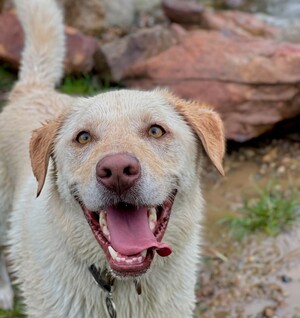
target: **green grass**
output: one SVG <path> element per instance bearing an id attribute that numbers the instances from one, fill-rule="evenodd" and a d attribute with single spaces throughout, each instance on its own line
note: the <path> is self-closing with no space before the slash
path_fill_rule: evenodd
<path id="1" fill-rule="evenodd" d="M 22 313 L 22 306 L 19 300 L 18 299 L 15 301 L 15 305 L 13 310 L 6 310 L 0 309 L 0 318 L 23 318 L 27 317 L 23 314 Z"/>
<path id="2" fill-rule="evenodd" d="M 250 200 L 245 201 L 244 206 L 238 215 L 233 215 L 227 216 L 221 219 L 221 223 L 225 223 L 229 226 L 231 234 L 236 237 L 241 239 L 248 234 L 256 232 L 263 232 L 271 236 L 276 236 L 289 227 L 300 220 L 300 202 L 295 191 L 289 191 L 288 194 L 281 191 L 277 190 L 275 186 L 270 184 L 264 189 L 258 191 L 258 197 Z"/>
<path id="3" fill-rule="evenodd" d="M 94 95 L 100 92 L 102 92 L 108 89 L 109 87 L 108 83 L 104 83 L 99 82 L 96 77 L 94 77 L 91 75 L 80 75 L 76 76 L 72 75 L 67 75 L 63 80 L 62 84 L 60 85 L 59 90 L 64 93 L 72 95 L 83 95 L 87 96 Z"/>
<path id="4" fill-rule="evenodd" d="M 9 67 L 4 64 L 5 65 L 0 65 L 0 91 L 6 91 L 10 90 L 17 78 L 17 76 Z"/>
<path id="5" fill-rule="evenodd" d="M 86 74 L 84 75 L 67 75 L 63 80 L 61 84 L 58 88 L 58 90 L 64 93 L 72 95 L 89 96 L 94 95 L 98 93 L 103 92 L 109 89 L 109 81 L 100 81 L 97 76 L 90 74 Z M 17 74 L 4 64 L 0 66 L 0 110 L 4 106 L 5 102 L 5 94 L 10 91 L 14 83 L 17 79 Z"/>
<path id="6" fill-rule="evenodd" d="M 9 67 L 4 64 L 3 64 L 1 65 L 0 66 L 0 111 L 5 104 L 6 102 L 5 97 L 6 99 L 6 94 L 12 87 L 17 78 L 17 76 Z"/>
<path id="7" fill-rule="evenodd" d="M 84 75 L 67 75 L 63 80 L 60 86 L 59 85 L 59 90 L 64 93 L 74 95 L 93 95 L 97 93 L 105 91 L 109 88 L 109 82 L 101 82 L 97 77 L 90 74 L 86 74 Z M 17 79 L 17 74 L 4 64 L 0 65 L 0 93 L 9 91 L 12 87 L 14 83 Z"/>
<path id="8" fill-rule="evenodd" d="M 17 309 L 9 310 L 10 311 L 2 310 L 0 308 L 0 318 L 25 318 L 26 316 L 22 314 L 23 313 L 19 310 L 21 309 L 15 308 Z"/>

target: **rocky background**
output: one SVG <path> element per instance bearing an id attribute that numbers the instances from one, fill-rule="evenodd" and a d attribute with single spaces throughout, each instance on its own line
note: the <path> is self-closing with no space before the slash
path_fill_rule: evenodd
<path id="1" fill-rule="evenodd" d="M 209 318 L 276 318 L 299 318 L 300 254 L 300 106 L 299 102 L 300 84 L 300 0 L 84 0 L 59 0 L 65 13 L 68 52 L 65 61 L 66 76 L 58 90 L 66 93 L 92 95 L 112 86 L 147 89 L 162 86 L 167 87 L 182 97 L 207 102 L 220 112 L 225 122 L 228 145 L 224 165 L 226 177 L 221 179 L 207 163 L 203 170 L 203 188 L 207 204 L 203 227 L 204 232 L 199 284 L 197 291 L 198 304 L 194 317 Z M 15 81 L 23 43 L 23 35 L 10 0 L 0 0 L 0 110 L 4 103 L 6 95 Z M 248 204 L 262 208 L 256 210 L 259 216 L 264 218 L 268 226 L 283 226 L 279 234 L 275 237 L 257 227 L 241 241 L 235 237 L 229 224 L 224 223 L 224 218 L 250 221 Z M 293 224 L 285 224 L 284 220 L 270 218 L 267 212 L 276 209 L 281 216 L 285 216 L 284 204 L 288 205 L 294 219 Z M 24 318 L 21 304 L 18 300 L 13 311 L 0 311 L 0 318 Z M 280 200 L 273 194 L 280 193 Z M 264 202 L 269 206 L 264 210 Z"/>
<path id="2" fill-rule="evenodd" d="M 150 89 L 158 86 L 168 87 L 179 96 L 189 99 L 196 99 L 212 105 L 223 117 L 226 128 L 226 137 L 239 142 L 243 142 L 260 135 L 274 128 L 278 123 L 300 115 L 300 44 L 294 42 L 293 34 L 286 32 L 287 28 L 272 22 L 270 17 L 255 15 L 232 9 L 242 4 L 241 0 L 214 1 L 216 5 L 228 6 L 231 10 L 214 10 L 200 2 L 185 0 L 90 0 L 86 1 L 74 0 L 59 0 L 65 13 L 68 52 L 65 61 L 65 73 L 84 73 L 95 72 L 102 78 L 132 88 Z M 22 31 L 9 0 L 0 0 L 0 60 L 18 68 L 23 41 Z"/>

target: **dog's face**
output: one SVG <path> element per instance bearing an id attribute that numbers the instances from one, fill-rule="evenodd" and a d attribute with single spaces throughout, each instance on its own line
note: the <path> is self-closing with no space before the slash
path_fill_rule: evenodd
<path id="1" fill-rule="evenodd" d="M 217 114 L 206 108 L 180 100 L 165 91 L 143 92 L 126 90 L 102 94 L 88 99 L 79 99 L 69 112 L 34 132 L 31 143 L 31 156 L 33 171 L 39 183 L 38 194 L 42 189 L 46 175 L 49 156 L 53 156 L 57 176 L 56 183 L 58 192 L 66 204 L 78 204 L 82 210 L 82 217 L 86 218 L 94 235 L 104 252 L 111 269 L 123 276 L 137 276 L 147 271 L 156 252 L 161 256 L 169 256 L 172 246 L 161 242 L 167 228 L 173 205 L 177 193 L 186 193 L 194 186 L 199 157 L 199 142 L 194 136 L 198 136 L 210 158 L 219 171 L 223 174 L 221 162 L 224 152 L 223 131 L 221 122 Z"/>

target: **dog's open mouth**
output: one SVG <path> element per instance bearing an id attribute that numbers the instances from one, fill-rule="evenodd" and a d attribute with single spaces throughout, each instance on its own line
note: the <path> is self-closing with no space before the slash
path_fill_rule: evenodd
<path id="1" fill-rule="evenodd" d="M 173 203 L 177 191 L 173 191 L 171 195 L 164 201 L 162 205 L 149 208 L 145 206 L 139 207 L 121 202 L 117 205 L 109 206 L 103 210 L 95 212 L 89 210 L 81 203 L 82 208 L 93 233 L 96 239 L 101 246 L 105 253 L 111 269 L 119 275 L 126 276 L 138 276 L 146 272 L 150 266 L 156 251 L 162 257 L 170 255 L 172 251 L 169 245 L 161 242 L 167 227 Z"/>

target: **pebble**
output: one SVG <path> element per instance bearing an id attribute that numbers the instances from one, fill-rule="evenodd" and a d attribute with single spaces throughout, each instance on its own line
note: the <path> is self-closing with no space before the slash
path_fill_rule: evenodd
<path id="1" fill-rule="evenodd" d="M 245 152 L 245 156 L 248 158 L 252 158 L 256 156 L 256 152 L 252 149 L 246 149 Z"/>
<path id="2" fill-rule="evenodd" d="M 281 166 L 277 169 L 277 173 L 279 174 L 283 174 L 287 171 L 286 170 L 285 166 Z"/>
<path id="3" fill-rule="evenodd" d="M 279 148 L 274 148 L 270 150 L 267 154 L 262 157 L 262 161 L 267 163 L 274 162 L 272 161 L 276 160 L 278 151 L 277 149 Z"/>
<path id="4" fill-rule="evenodd" d="M 274 314 L 275 314 L 276 309 L 273 307 L 266 307 L 263 312 L 263 317 L 268 318 L 275 318 Z"/>

